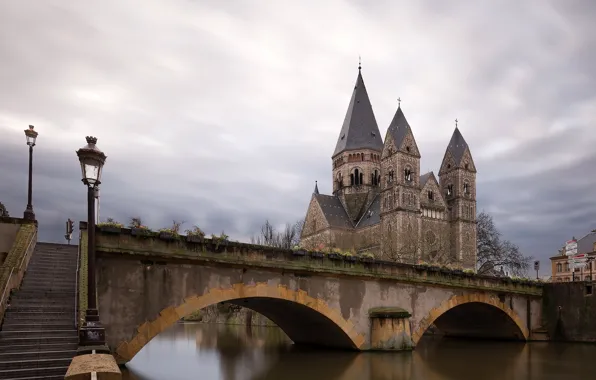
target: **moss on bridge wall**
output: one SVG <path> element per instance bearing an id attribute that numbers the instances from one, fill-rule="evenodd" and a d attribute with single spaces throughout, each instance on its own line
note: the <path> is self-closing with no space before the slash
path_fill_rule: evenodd
<path id="1" fill-rule="evenodd" d="M 97 255 L 115 254 L 156 263 L 172 261 L 194 264 L 206 263 L 231 267 L 255 267 L 307 275 L 314 273 L 335 276 L 351 276 L 380 279 L 438 287 L 461 288 L 538 296 L 542 296 L 542 284 L 529 280 L 517 280 L 488 277 L 451 269 L 389 262 L 376 260 L 366 257 L 356 257 L 301 251 L 294 251 L 248 244 L 206 239 L 199 242 L 188 242 L 183 235 L 172 240 L 163 240 L 153 234 L 146 236 L 133 236 L 130 229 L 123 229 L 118 233 L 106 233 L 98 229 L 96 235 Z"/>

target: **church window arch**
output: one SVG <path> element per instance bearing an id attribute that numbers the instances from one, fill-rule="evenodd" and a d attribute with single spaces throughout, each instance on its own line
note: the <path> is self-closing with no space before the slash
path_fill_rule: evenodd
<path id="1" fill-rule="evenodd" d="M 470 191 L 470 186 L 468 182 L 466 180 L 463 184 L 463 191 L 464 195 L 469 196 L 471 192 Z"/>
<path id="2" fill-rule="evenodd" d="M 388 174 L 388 182 L 389 184 L 393 183 L 394 177 L 394 171 L 392 170 L 390 170 Z"/>
<path id="3" fill-rule="evenodd" d="M 414 174 L 412 169 L 408 164 L 404 169 L 404 180 L 408 183 L 409 183 L 413 182 Z"/>
<path id="4" fill-rule="evenodd" d="M 354 168 L 351 173 L 350 176 L 351 185 L 354 186 L 358 186 L 363 184 L 363 173 L 362 169 L 358 168 Z"/>
<path id="5" fill-rule="evenodd" d="M 448 184 L 446 190 L 446 195 L 449 197 L 453 196 L 453 184 Z"/>
<path id="6" fill-rule="evenodd" d="M 434 192 L 431 190 L 429 190 L 428 193 L 428 197 L 429 201 L 434 201 Z"/>

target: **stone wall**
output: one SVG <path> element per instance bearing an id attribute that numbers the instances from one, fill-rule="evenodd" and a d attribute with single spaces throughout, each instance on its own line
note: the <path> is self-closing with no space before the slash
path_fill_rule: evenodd
<path id="1" fill-rule="evenodd" d="M 567 283 L 553 283 L 545 284 L 543 291 L 543 313 L 544 327 L 546 328 L 551 339 L 561 341 L 596 342 L 596 282 L 569 282 Z"/>

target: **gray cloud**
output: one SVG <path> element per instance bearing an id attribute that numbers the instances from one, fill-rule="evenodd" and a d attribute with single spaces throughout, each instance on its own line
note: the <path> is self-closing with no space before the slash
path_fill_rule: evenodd
<path id="1" fill-rule="evenodd" d="M 478 170 L 479 209 L 490 211 L 505 234 L 530 254 L 546 259 L 571 235 L 578 236 L 594 228 L 591 190 L 596 183 L 592 173 L 596 132 L 593 126 L 596 109 L 595 81 L 596 36 L 593 32 L 594 6 L 591 1 L 498 1 L 409 2 L 313 1 L 291 2 L 145 1 L 142 8 L 134 1 L 77 2 L 24 0 L 0 4 L 0 34 L 11 38 L 0 39 L 0 196 L 13 215 L 20 215 L 26 204 L 26 148 L 22 130 L 31 123 L 41 132 L 35 151 L 35 210 L 40 221 L 41 239 L 60 242 L 65 218 L 85 218 L 85 190 L 81 184 L 74 151 L 84 144 L 84 135 L 95 134 L 107 156 L 100 214 L 123 220 L 140 214 L 155 228 L 167 225 L 171 219 L 184 219 L 217 234 L 223 229 L 234 238 L 246 240 L 266 217 L 280 224 L 303 217 L 316 179 L 322 192 L 331 191 L 330 159 L 356 76 L 356 55 L 362 54 L 364 77 L 382 133 L 388 128 L 399 98 L 422 151 L 422 168 L 437 171 L 456 119 L 473 152 Z"/>

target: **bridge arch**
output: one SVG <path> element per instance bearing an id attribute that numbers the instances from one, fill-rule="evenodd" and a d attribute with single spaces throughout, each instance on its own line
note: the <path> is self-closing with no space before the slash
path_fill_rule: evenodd
<path id="1" fill-rule="evenodd" d="M 249 308 L 264 315 L 275 323 L 296 343 L 305 343 L 325 345 L 348 349 L 359 349 L 363 346 L 365 339 L 363 335 L 356 332 L 354 325 L 342 317 L 341 312 L 330 307 L 324 300 L 310 296 L 306 291 L 289 289 L 283 285 L 270 285 L 266 283 L 258 283 L 249 285 L 242 283 L 237 283 L 228 288 L 213 288 L 204 294 L 185 298 L 183 303 L 177 307 L 171 306 L 161 311 L 156 319 L 144 323 L 138 327 L 130 340 L 122 342 L 116 347 L 114 355 L 119 363 L 125 363 L 129 361 L 153 338 L 179 320 L 202 308 L 222 302 L 228 302 Z"/>
<path id="2" fill-rule="evenodd" d="M 437 324 L 437 327 L 441 330 L 440 324 L 447 326 L 459 323 L 461 327 L 468 328 L 468 332 L 478 327 L 483 330 L 483 333 L 491 334 L 495 337 L 522 340 L 527 340 L 529 337 L 529 331 L 517 313 L 504 303 L 499 301 L 498 297 L 482 293 L 477 294 L 454 296 L 437 307 L 432 309 L 419 323 L 412 337 L 415 346 L 428 328 L 433 324 Z M 492 332 L 489 325 L 496 322 L 500 326 L 493 326 Z M 486 324 L 483 326 L 478 326 L 477 321 Z M 454 334 L 452 335 L 473 336 L 464 334 Z M 504 330 L 496 330 L 497 327 Z M 484 318 L 476 318 L 481 316 Z"/>

